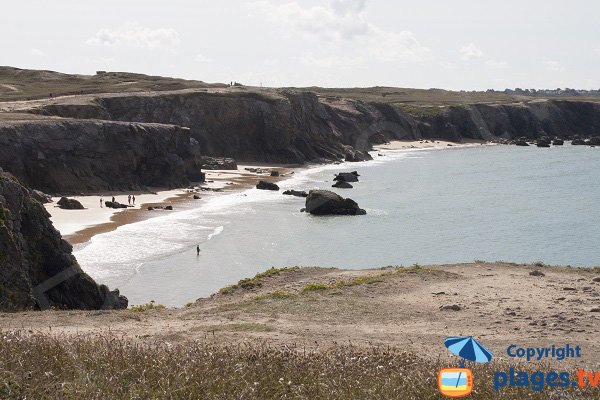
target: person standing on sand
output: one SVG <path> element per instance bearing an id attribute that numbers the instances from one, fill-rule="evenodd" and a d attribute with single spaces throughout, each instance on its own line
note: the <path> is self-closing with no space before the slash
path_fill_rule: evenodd
<path id="1" fill-rule="evenodd" d="M 101 196 L 100 201 L 100 207 L 103 208 L 103 199 Z"/>
<path id="2" fill-rule="evenodd" d="M 115 202 L 115 198 L 113 195 L 112 200 L 113 204 Z"/>
<path id="3" fill-rule="evenodd" d="M 128 196 L 128 204 L 131 205 L 131 197 L 133 196 L 129 195 Z"/>
<path id="4" fill-rule="evenodd" d="M 135 195 L 133 195 L 132 198 L 133 205 L 135 205 Z"/>
<path id="5" fill-rule="evenodd" d="M 196 248 L 197 253 L 197 257 L 198 256 L 200 252 L 200 248 L 198 244 Z"/>

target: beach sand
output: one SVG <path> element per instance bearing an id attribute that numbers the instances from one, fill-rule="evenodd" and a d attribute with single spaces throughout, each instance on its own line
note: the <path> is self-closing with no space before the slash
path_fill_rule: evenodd
<path id="1" fill-rule="evenodd" d="M 422 139 L 424 140 L 408 140 L 406 141 L 402 140 L 392 141 L 385 144 L 377 145 L 373 146 L 374 150 L 400 150 L 417 149 L 440 148 L 444 148 L 458 146 L 462 147 L 480 144 L 486 144 L 487 142 L 480 140 L 469 140 L 462 142 L 455 142 L 436 140 Z"/>
<path id="2" fill-rule="evenodd" d="M 104 195 L 74 196 L 68 197 L 78 200 L 87 209 L 81 210 L 66 210 L 59 208 L 56 204 L 60 197 L 53 198 L 53 202 L 45 205 L 46 210 L 50 213 L 53 224 L 68 242 L 74 245 L 87 242 L 95 235 L 112 231 L 121 226 L 161 215 L 162 210 L 148 211 L 148 206 L 160 206 L 171 205 L 175 207 L 182 202 L 195 201 L 193 195 L 203 196 L 205 190 L 222 191 L 239 190 L 252 187 L 260 180 L 277 181 L 288 177 L 299 166 L 277 165 L 238 165 L 237 170 L 205 170 L 206 176 L 206 182 L 192 186 L 197 189 L 184 188 L 171 190 L 158 190 L 152 193 L 127 192 L 108 192 Z M 124 209 L 113 209 L 105 207 L 100 208 L 100 199 L 110 201 L 114 195 L 116 202 L 128 204 L 128 194 L 135 194 L 136 200 L 135 206 Z M 270 171 L 279 171 L 280 177 L 270 177 Z M 255 172 L 247 170 L 246 168 L 260 170 Z"/>

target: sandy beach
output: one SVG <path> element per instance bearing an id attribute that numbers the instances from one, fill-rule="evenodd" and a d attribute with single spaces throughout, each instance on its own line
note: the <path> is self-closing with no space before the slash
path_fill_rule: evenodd
<path id="1" fill-rule="evenodd" d="M 157 216 L 166 211 L 160 210 L 149 211 L 148 207 L 157 206 L 175 205 L 190 201 L 203 201 L 194 199 L 194 194 L 202 198 L 204 193 L 237 190 L 252 187 L 260 180 L 277 181 L 283 179 L 293 173 L 297 166 L 272 165 L 245 165 L 238 165 L 237 170 L 206 170 L 206 182 L 187 188 L 164 190 L 156 189 L 155 193 L 123 192 L 107 193 L 103 195 L 73 196 L 68 197 L 78 200 L 86 208 L 82 210 L 67 210 L 59 208 L 56 204 L 60 197 L 54 197 L 53 202 L 45 205 L 46 210 L 50 213 L 53 224 L 61 233 L 65 239 L 74 245 L 87 242 L 95 235 L 111 231 L 121 226 Z M 122 204 L 128 204 L 128 197 L 131 193 L 136 196 L 135 204 L 128 208 L 114 209 L 100 206 L 100 200 L 110 201 L 114 195 L 116 201 Z M 279 177 L 270 176 L 271 171 L 279 171 Z"/>
<path id="2" fill-rule="evenodd" d="M 444 148 L 458 146 L 464 147 L 465 146 L 470 146 L 480 144 L 486 144 L 487 142 L 479 140 L 470 140 L 458 143 L 449 141 L 422 139 L 424 140 L 399 140 L 391 141 L 387 143 L 373 146 L 374 150 L 402 150 L 419 149 Z"/>

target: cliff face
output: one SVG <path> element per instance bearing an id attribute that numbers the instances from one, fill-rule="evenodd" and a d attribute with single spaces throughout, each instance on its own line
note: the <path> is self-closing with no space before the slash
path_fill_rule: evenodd
<path id="1" fill-rule="evenodd" d="M 119 294 L 118 290 L 111 292 L 105 285 L 99 286 L 83 272 L 72 255 L 72 248 L 66 241 L 62 240 L 59 232 L 55 230 L 44 207 L 32 198 L 29 191 L 19 184 L 16 179 L 0 170 L 0 311 L 12 311 L 37 308 L 46 309 L 51 307 L 75 309 L 110 309 L 127 307 L 127 299 Z"/>
<path id="2" fill-rule="evenodd" d="M 141 189 L 146 186 L 181 187 L 193 180 L 201 180 L 198 146 L 190 137 L 189 129 L 173 126 L 154 124 L 121 123 L 92 120 L 44 120 L 38 121 L 10 122 L 0 123 L 0 166 L 14 174 L 27 186 L 51 193 L 73 193 L 109 190 L 122 190 Z"/>
<path id="3" fill-rule="evenodd" d="M 343 158 L 347 152 L 347 145 L 362 150 L 369 149 L 366 140 L 360 141 L 361 126 L 365 124 L 360 116 L 352 118 L 319 101 L 315 95 L 307 93 L 297 94 L 264 95 L 252 93 L 237 94 L 190 93 L 181 95 L 112 97 L 99 99 L 99 104 L 112 120 L 167 123 L 189 127 L 192 135 L 200 144 L 202 153 L 213 156 L 228 156 L 245 161 L 289 163 L 300 163 L 320 159 L 333 160 Z"/>
<path id="4" fill-rule="evenodd" d="M 421 129 L 424 137 L 435 138 L 443 138 L 459 141 L 463 138 L 471 138 L 489 140 L 500 139 L 512 139 L 524 136 L 533 139 L 545 136 L 567 138 L 577 135 L 586 136 L 595 136 L 600 134 L 600 104 L 587 102 L 563 101 L 540 101 L 524 104 L 502 105 L 492 105 L 478 104 L 462 107 L 451 107 L 437 115 L 421 118 L 421 123 L 425 126 Z"/>
<path id="5" fill-rule="evenodd" d="M 575 135 L 597 135 L 600 131 L 600 105 L 596 103 L 552 100 L 498 105 L 478 104 L 437 108 L 431 108 L 428 114 L 409 114 L 389 104 L 331 97 L 319 97 L 312 93 L 280 90 L 262 92 L 247 92 L 232 93 L 188 92 L 146 95 L 98 96 L 93 102 L 85 104 L 58 104 L 37 108 L 32 112 L 74 118 L 96 118 L 117 121 L 170 124 L 189 127 L 191 136 L 199 142 L 201 154 L 213 156 L 228 156 L 244 161 L 292 163 L 301 163 L 321 159 L 338 160 L 354 149 L 364 151 L 369 149 L 374 137 L 382 137 L 388 140 L 426 138 L 459 141 L 466 139 L 511 139 L 523 136 L 534 138 L 547 135 L 566 138 Z"/>
<path id="6" fill-rule="evenodd" d="M 460 142 L 466 139 L 499 140 L 525 136 L 532 139 L 543 136 L 571 137 L 575 135 L 594 136 L 600 134 L 600 104 L 589 102 L 535 100 L 525 103 L 488 105 L 484 104 L 444 107 L 412 107 L 408 110 L 390 104 L 316 95 L 308 92 L 270 89 L 258 92 L 226 90 L 206 91 L 195 90 L 130 94 L 113 94 L 73 97 L 29 104 L 29 108 L 19 105 L 21 111 L 55 118 L 32 122 L 0 122 L 0 165 L 17 175 L 26 184 L 34 188 L 56 193 L 141 189 L 145 186 L 182 186 L 201 179 L 200 165 L 215 162 L 206 157 L 232 157 L 245 162 L 302 163 L 338 160 L 371 148 L 371 144 L 393 139 L 440 139 Z"/>

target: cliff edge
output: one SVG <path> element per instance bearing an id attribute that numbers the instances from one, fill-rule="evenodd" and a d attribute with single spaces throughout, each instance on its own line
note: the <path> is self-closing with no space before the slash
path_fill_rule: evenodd
<path id="1" fill-rule="evenodd" d="M 54 228 L 44 207 L 32 197 L 28 189 L 24 187 L 11 175 L 0 169 L 0 311 L 16 311 L 30 309 L 119 309 L 126 308 L 128 304 L 127 298 L 120 295 L 118 290 L 111 291 L 104 285 L 97 285 L 92 278 L 83 272 L 72 254 L 72 246 L 62 239 L 59 232 Z"/>

